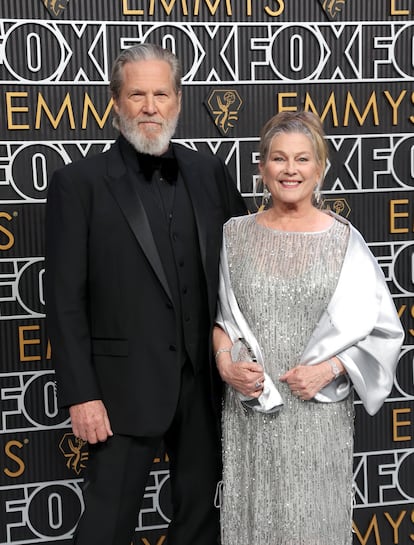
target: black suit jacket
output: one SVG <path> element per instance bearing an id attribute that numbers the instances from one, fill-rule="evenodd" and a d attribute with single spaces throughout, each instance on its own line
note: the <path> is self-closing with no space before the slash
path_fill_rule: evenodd
<path id="1" fill-rule="evenodd" d="M 52 359 L 56 371 L 58 400 L 61 407 L 95 399 L 102 399 L 107 408 L 113 431 L 117 433 L 146 436 L 162 435 L 170 423 L 176 406 L 179 391 L 180 369 L 176 349 L 176 315 L 168 284 L 137 185 L 128 172 L 117 141 L 108 152 L 71 164 L 55 172 L 50 183 L 46 213 L 46 278 L 45 285 L 48 331 L 52 346 Z M 231 216 L 245 213 L 245 206 L 221 160 L 174 144 L 174 151 L 193 206 L 207 288 L 210 328 L 215 316 L 218 275 L 218 265 L 223 223 Z M 217 378 L 212 364 L 209 377 L 213 385 Z"/>

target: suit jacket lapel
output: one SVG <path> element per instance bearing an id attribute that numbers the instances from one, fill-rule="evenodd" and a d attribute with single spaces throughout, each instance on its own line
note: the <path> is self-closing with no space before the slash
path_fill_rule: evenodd
<path id="1" fill-rule="evenodd" d="M 120 207 L 136 238 L 164 289 L 171 300 L 172 298 L 168 283 L 159 255 L 158 251 L 144 206 L 134 183 L 125 167 L 119 153 L 111 153 L 114 149 L 108 153 L 109 174 L 106 180 L 107 185 L 111 193 Z"/>

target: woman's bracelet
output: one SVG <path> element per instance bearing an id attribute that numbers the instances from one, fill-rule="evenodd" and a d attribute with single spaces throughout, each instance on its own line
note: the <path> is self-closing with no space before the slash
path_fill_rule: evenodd
<path id="1" fill-rule="evenodd" d="M 217 350 L 214 356 L 216 361 L 217 361 L 218 356 L 223 353 L 230 353 L 231 351 L 231 347 L 226 347 L 228 348 L 222 348 Z"/>
<path id="2" fill-rule="evenodd" d="M 334 380 L 340 376 L 341 372 L 338 366 L 333 358 L 331 358 L 327 360 L 327 361 L 330 366 L 334 376 Z"/>

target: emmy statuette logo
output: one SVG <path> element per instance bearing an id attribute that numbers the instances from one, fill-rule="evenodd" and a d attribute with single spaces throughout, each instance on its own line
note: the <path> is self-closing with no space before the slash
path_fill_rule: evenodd
<path id="1" fill-rule="evenodd" d="M 345 4 L 346 0 L 319 0 L 322 6 L 322 7 L 327 15 L 331 20 L 334 20 L 341 11 Z"/>
<path id="2" fill-rule="evenodd" d="M 222 135 L 225 136 L 238 120 L 238 114 L 243 102 L 237 91 L 232 89 L 215 89 L 210 92 L 205 104 L 216 126 Z"/>
<path id="3" fill-rule="evenodd" d="M 48 10 L 51 15 L 56 18 L 60 17 L 67 6 L 69 2 L 69 0 L 42 0 L 42 2 Z"/>
<path id="4" fill-rule="evenodd" d="M 87 442 L 79 438 L 75 437 L 73 433 L 66 433 L 62 438 L 59 444 L 59 448 L 66 460 L 66 467 L 74 471 L 78 476 L 86 467 L 86 463 L 88 459 L 88 451 Z"/>
<path id="5" fill-rule="evenodd" d="M 328 210 L 330 210 L 337 214 L 346 218 L 350 215 L 351 209 L 346 199 L 344 198 L 327 198 L 323 199 L 323 203 L 322 208 Z"/>

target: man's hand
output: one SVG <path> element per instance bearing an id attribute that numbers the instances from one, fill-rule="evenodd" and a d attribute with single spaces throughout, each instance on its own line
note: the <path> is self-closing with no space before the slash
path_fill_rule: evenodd
<path id="1" fill-rule="evenodd" d="M 75 436 L 87 441 L 91 444 L 95 444 L 98 442 L 103 442 L 113 435 L 105 406 L 101 400 L 94 400 L 70 406 L 69 410 L 72 424 L 72 429 Z"/>

